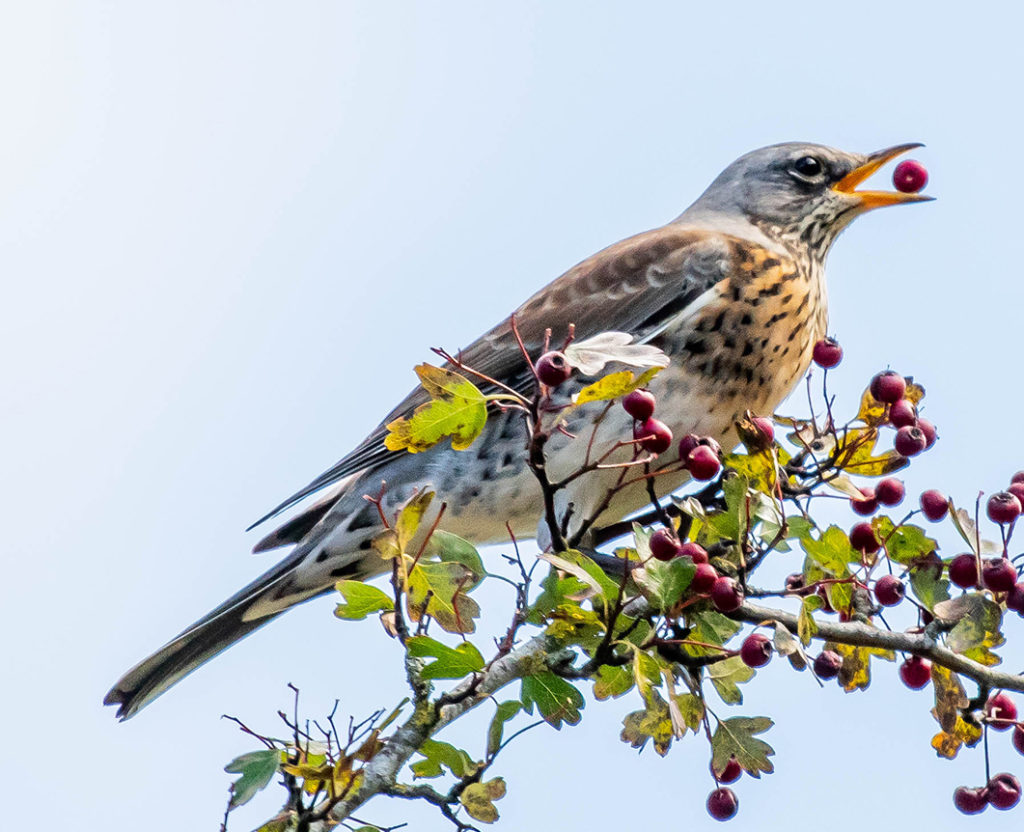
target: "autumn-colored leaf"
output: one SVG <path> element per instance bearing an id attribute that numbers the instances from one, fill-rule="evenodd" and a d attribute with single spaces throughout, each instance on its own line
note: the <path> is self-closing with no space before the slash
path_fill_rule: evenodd
<path id="1" fill-rule="evenodd" d="M 460 795 L 459 800 L 470 816 L 479 821 L 486 823 L 492 823 L 499 818 L 499 814 L 493 802 L 505 796 L 506 792 L 506 787 L 504 779 L 500 777 L 484 782 L 472 783 L 465 788 Z"/>
<path id="2" fill-rule="evenodd" d="M 761 773 L 770 773 L 774 771 L 774 765 L 768 758 L 775 753 L 771 746 L 755 736 L 769 730 L 774 724 L 772 720 L 766 717 L 734 717 L 719 722 L 711 739 L 712 753 L 712 764 L 716 771 L 722 771 L 733 755 L 745 772 L 758 779 Z"/>
<path id="3" fill-rule="evenodd" d="M 646 386 L 654 376 L 660 371 L 661 367 L 653 367 L 639 374 L 628 371 L 622 371 L 609 374 L 581 389 L 573 398 L 574 404 L 578 406 L 591 402 L 613 400 L 624 396 L 635 390 Z"/>
<path id="4" fill-rule="evenodd" d="M 483 393 L 466 378 L 453 371 L 424 364 L 415 367 L 421 384 L 431 397 L 431 401 L 419 406 L 409 418 L 401 417 L 387 424 L 388 434 L 385 439 L 385 447 L 392 451 L 405 450 L 414 453 L 429 449 L 446 437 L 450 437 L 453 450 L 467 449 L 482 431 L 487 419 L 487 400 Z"/>
<path id="5" fill-rule="evenodd" d="M 473 573 L 459 562 L 421 562 L 409 571 L 407 606 L 410 619 L 416 623 L 426 614 L 435 620 L 446 632 L 467 634 L 475 631 L 475 620 L 480 614 L 479 605 L 466 594 L 475 584 Z"/>
<path id="6" fill-rule="evenodd" d="M 652 742 L 656 752 L 661 756 L 665 756 L 668 752 L 674 736 L 673 727 L 668 705 L 664 699 L 656 690 L 652 690 L 652 695 L 644 700 L 646 707 L 642 710 L 631 712 L 623 719 L 623 727 L 619 737 L 636 749 L 642 750 L 648 742 Z"/>
<path id="7" fill-rule="evenodd" d="M 826 648 L 834 651 L 842 657 L 843 663 L 840 669 L 838 678 L 840 683 L 847 692 L 859 689 L 867 689 L 870 683 L 870 658 L 874 656 L 888 661 L 895 661 L 895 655 L 893 651 L 872 647 L 862 647 L 828 642 Z"/>

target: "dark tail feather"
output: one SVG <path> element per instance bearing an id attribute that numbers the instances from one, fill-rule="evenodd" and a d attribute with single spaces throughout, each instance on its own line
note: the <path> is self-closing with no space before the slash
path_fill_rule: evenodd
<path id="1" fill-rule="evenodd" d="M 244 588 L 159 650 L 128 671 L 105 696 L 104 705 L 119 705 L 117 715 L 122 720 L 128 719 L 188 674 L 227 648 L 275 618 L 288 607 L 322 593 L 315 590 L 300 591 L 290 586 L 287 577 L 302 558 L 294 556 L 286 559 Z M 272 609 L 261 616 L 245 620 L 259 603 L 272 601 Z"/>

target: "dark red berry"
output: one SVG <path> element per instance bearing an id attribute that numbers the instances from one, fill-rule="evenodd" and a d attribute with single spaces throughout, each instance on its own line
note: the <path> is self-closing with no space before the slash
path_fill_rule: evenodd
<path id="1" fill-rule="evenodd" d="M 1021 502 L 1012 494 L 1006 491 L 1001 491 L 990 496 L 986 505 L 986 512 L 989 519 L 996 523 L 1005 524 L 1014 522 L 1021 513 Z"/>
<path id="2" fill-rule="evenodd" d="M 894 448 L 901 456 L 908 457 L 914 456 L 925 450 L 928 444 L 924 433 L 919 426 L 906 426 L 899 429 L 896 434 L 894 441 Z"/>
<path id="3" fill-rule="evenodd" d="M 634 439 L 638 440 L 641 447 L 652 453 L 660 454 L 669 448 L 672 444 L 673 438 L 671 430 L 665 423 L 653 418 L 650 418 L 634 427 Z"/>
<path id="4" fill-rule="evenodd" d="M 1013 727 L 1011 723 L 1016 721 L 1018 713 L 1017 706 L 1006 692 L 1002 691 L 991 696 L 987 702 L 985 708 L 986 715 L 989 719 L 1002 720 L 1002 722 L 990 722 L 990 727 L 995 730 L 1002 731 L 1008 730 Z"/>
<path id="5" fill-rule="evenodd" d="M 752 633 L 743 642 L 740 649 L 740 658 L 748 667 L 757 668 L 765 666 L 770 660 L 772 653 L 772 645 L 770 640 L 765 636 L 759 633 Z"/>
<path id="6" fill-rule="evenodd" d="M 803 597 L 812 594 L 814 590 L 806 586 L 804 575 L 801 573 L 794 573 L 787 576 L 785 583 L 785 588 L 788 593 L 792 593 Z"/>
<path id="7" fill-rule="evenodd" d="M 721 468 L 721 463 L 717 454 L 713 449 L 706 445 L 701 445 L 691 451 L 688 457 L 686 466 L 693 478 L 702 481 L 711 480 L 716 476 Z"/>
<path id="8" fill-rule="evenodd" d="M 982 580 L 985 587 L 994 592 L 1009 592 L 1014 589 L 1017 579 L 1017 574 L 1016 570 L 1008 559 L 1001 557 L 994 557 L 984 561 L 982 565 Z"/>
<path id="9" fill-rule="evenodd" d="M 876 496 L 880 504 L 887 506 L 895 506 L 899 504 L 903 501 L 905 494 L 905 487 L 902 481 L 895 478 L 889 477 L 880 481 L 876 487 Z"/>
<path id="10" fill-rule="evenodd" d="M 850 542 L 853 548 L 866 554 L 873 554 L 879 550 L 880 544 L 870 523 L 863 522 L 857 524 L 851 529 L 849 534 Z"/>
<path id="11" fill-rule="evenodd" d="M 1024 507 L 1024 482 L 1017 482 L 1010 484 L 1006 491 L 1015 496 Z"/>
<path id="12" fill-rule="evenodd" d="M 772 421 L 765 417 L 752 417 L 751 421 L 761 437 L 765 446 L 769 446 L 773 443 L 775 438 L 774 427 Z"/>
<path id="13" fill-rule="evenodd" d="M 1024 727 L 1017 725 L 1013 729 L 1012 742 L 1013 746 L 1018 753 L 1024 755 Z"/>
<path id="14" fill-rule="evenodd" d="M 871 395 L 878 401 L 885 403 L 894 403 L 902 399 L 906 391 L 906 383 L 903 377 L 895 371 L 887 370 L 876 375 L 872 380 L 870 386 Z"/>
<path id="15" fill-rule="evenodd" d="M 863 516 L 868 516 L 874 513 L 878 507 L 878 502 L 875 490 L 869 487 L 859 489 L 864 496 L 859 500 L 851 498 L 850 503 L 854 512 Z"/>
<path id="16" fill-rule="evenodd" d="M 892 178 L 893 184 L 897 191 L 908 193 L 916 193 L 924 189 L 928 182 L 928 171 L 919 161 L 908 159 L 901 162 L 894 168 Z"/>
<path id="17" fill-rule="evenodd" d="M 1024 616 L 1024 583 L 1019 582 L 1015 584 L 1014 588 L 1009 591 L 1005 600 L 1007 608 L 1018 613 L 1019 615 Z"/>
<path id="18" fill-rule="evenodd" d="M 668 561 L 679 555 L 680 545 L 674 534 L 666 529 L 659 529 L 652 534 L 649 543 L 650 550 L 653 557 L 661 561 Z"/>
<path id="19" fill-rule="evenodd" d="M 838 674 L 842 666 L 843 661 L 841 656 L 833 650 L 825 650 L 816 657 L 813 665 L 814 673 L 820 678 L 824 680 L 829 680 L 835 678 Z"/>
<path id="20" fill-rule="evenodd" d="M 947 497 L 937 490 L 931 489 L 922 493 L 920 497 L 920 505 L 922 512 L 928 520 L 935 522 L 942 520 L 946 515 L 949 509 L 949 505 Z"/>
<path id="21" fill-rule="evenodd" d="M 926 419 L 918 419 L 917 423 L 917 427 L 921 430 L 925 437 L 926 443 L 925 448 L 926 450 L 930 448 L 934 445 L 937 438 L 937 431 L 933 423 Z"/>
<path id="22" fill-rule="evenodd" d="M 700 443 L 700 438 L 694 434 L 687 434 L 679 441 L 679 451 L 680 459 L 686 461 L 689 455 Z"/>
<path id="23" fill-rule="evenodd" d="M 976 814 L 982 812 L 988 805 L 986 788 L 982 787 L 973 788 L 964 786 L 960 786 L 954 791 L 953 798 L 956 808 L 961 812 L 965 814 Z"/>
<path id="24" fill-rule="evenodd" d="M 830 369 L 836 367 L 842 359 L 843 355 L 843 350 L 837 341 L 830 336 L 815 343 L 812 353 L 813 361 L 821 367 L 825 369 Z"/>
<path id="25" fill-rule="evenodd" d="M 712 602 L 717 609 L 722 612 L 730 612 L 738 609 L 742 602 L 742 592 L 733 579 L 729 577 L 723 576 L 717 578 L 711 588 L 710 593 Z"/>
<path id="26" fill-rule="evenodd" d="M 738 800 L 734 792 L 729 787 L 722 787 L 712 791 L 708 798 L 706 805 L 708 813 L 716 820 L 723 821 L 730 819 L 735 816 L 738 810 Z"/>
<path id="27" fill-rule="evenodd" d="M 1011 478 L 1011 484 L 1020 483 L 1024 483 L 1024 470 L 1015 473 Z"/>
<path id="28" fill-rule="evenodd" d="M 550 351 L 542 355 L 537 361 L 535 365 L 537 376 L 542 383 L 551 387 L 558 386 L 567 380 L 573 372 L 563 353 L 558 351 Z"/>
<path id="29" fill-rule="evenodd" d="M 967 553 L 955 556 L 949 565 L 949 579 L 955 585 L 961 588 L 975 588 L 978 584 L 978 575 L 977 560 L 974 554 Z"/>
<path id="30" fill-rule="evenodd" d="M 679 548 L 678 555 L 682 557 L 689 557 L 696 564 L 704 564 L 708 563 L 708 555 L 706 550 L 698 544 L 693 542 L 688 542 L 682 544 Z"/>
<path id="31" fill-rule="evenodd" d="M 715 568 L 708 563 L 700 563 L 696 565 L 696 570 L 690 584 L 690 588 L 694 593 L 703 594 L 709 593 L 719 576 Z"/>
<path id="32" fill-rule="evenodd" d="M 734 782 L 739 779 L 742 773 L 742 768 L 735 755 L 731 755 L 721 771 L 716 771 L 712 763 L 710 766 L 712 773 L 720 784 L 729 784 Z"/>
<path id="33" fill-rule="evenodd" d="M 892 425 L 897 428 L 907 426 L 911 426 L 917 423 L 917 415 L 915 405 L 907 399 L 901 399 L 891 405 L 889 411 L 889 420 Z"/>
<path id="34" fill-rule="evenodd" d="M 645 421 L 653 415 L 656 404 L 656 399 L 654 395 L 645 390 L 634 390 L 622 399 L 622 405 L 626 412 L 636 420 L 641 421 Z"/>
<path id="35" fill-rule="evenodd" d="M 1017 777 L 1009 773 L 1000 773 L 993 776 L 989 781 L 986 788 L 988 803 L 998 810 L 1007 810 L 1013 807 L 1020 801 L 1021 793 L 1021 784 Z"/>
<path id="36" fill-rule="evenodd" d="M 874 593 L 878 602 L 884 606 L 895 606 L 901 602 L 905 594 L 905 588 L 902 582 L 896 576 L 887 574 L 878 579 L 875 585 Z"/>
<path id="37" fill-rule="evenodd" d="M 899 672 L 900 678 L 907 687 L 918 690 L 926 686 L 930 680 L 931 662 L 916 656 L 911 656 L 900 665 Z"/>

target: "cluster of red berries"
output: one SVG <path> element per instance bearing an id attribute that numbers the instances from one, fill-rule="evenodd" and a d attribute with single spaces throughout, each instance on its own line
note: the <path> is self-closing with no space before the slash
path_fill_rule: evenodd
<path id="1" fill-rule="evenodd" d="M 977 787 L 959 786 L 953 793 L 954 804 L 964 814 L 975 814 L 981 812 L 989 805 L 1001 810 L 1010 809 L 1021 800 L 1021 784 L 1017 777 L 1008 773 L 1000 773 L 990 778 L 985 786 Z M 998 692 L 989 698 L 985 707 L 985 719 L 989 728 L 998 731 L 1013 730 L 1012 744 L 1019 753 L 1024 754 L 1024 727 L 1017 720 L 1017 706 L 1005 692 Z"/>
<path id="2" fill-rule="evenodd" d="M 622 407 L 634 419 L 633 438 L 641 447 L 651 453 L 662 454 L 672 446 L 673 434 L 669 426 L 654 417 L 657 400 L 653 394 L 645 390 L 634 390 L 622 399 Z M 705 481 L 713 479 L 721 469 L 722 448 L 714 439 L 688 434 L 679 441 L 679 456 L 685 467 L 695 480 Z"/>
<path id="3" fill-rule="evenodd" d="M 901 456 L 912 457 L 931 447 L 935 443 L 937 436 L 935 427 L 930 421 L 918 417 L 914 403 L 905 397 L 907 390 L 907 383 L 903 376 L 894 371 L 888 370 L 876 375 L 872 380 L 869 388 L 872 395 L 878 402 L 887 405 L 886 419 L 896 430 L 894 448 Z"/>
<path id="4" fill-rule="evenodd" d="M 649 545 L 653 557 L 661 561 L 668 561 L 680 557 L 688 557 L 694 564 L 696 570 L 689 586 L 690 591 L 699 595 L 707 595 L 718 610 L 722 612 L 731 612 L 739 608 L 743 600 L 743 591 L 733 578 L 721 574 L 710 564 L 707 551 L 695 542 L 680 542 L 674 533 L 666 529 L 659 529 L 652 534 Z"/>

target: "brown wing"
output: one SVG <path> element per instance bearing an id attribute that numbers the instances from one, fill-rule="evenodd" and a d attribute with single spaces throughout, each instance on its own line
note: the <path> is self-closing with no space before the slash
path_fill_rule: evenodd
<path id="1" fill-rule="evenodd" d="M 656 335 L 665 324 L 728 274 L 738 240 L 718 234 L 671 225 L 630 237 L 588 258 L 536 293 L 515 311 L 517 326 L 532 356 L 542 349 L 546 327 L 552 329 L 552 344 L 560 344 L 566 336 L 571 322 L 579 340 L 610 330 L 630 332 L 638 343 Z M 429 399 L 420 387 L 408 395 L 360 445 L 321 475 L 251 525 L 251 529 L 312 494 L 356 472 L 378 468 L 405 451 L 391 452 L 383 446 L 387 423 L 407 414 Z M 460 353 L 464 364 L 523 393 L 531 392 L 533 380 L 508 321 L 504 320 Z"/>

